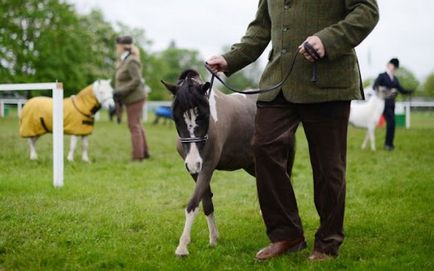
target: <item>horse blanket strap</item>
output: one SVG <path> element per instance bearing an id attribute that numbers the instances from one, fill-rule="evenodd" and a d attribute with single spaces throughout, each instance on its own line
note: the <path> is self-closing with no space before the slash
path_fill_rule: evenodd
<path id="1" fill-rule="evenodd" d="M 40 121 L 42 126 L 47 133 L 50 133 L 51 132 L 48 128 L 45 122 L 43 117 L 40 117 Z"/>
<path id="2" fill-rule="evenodd" d="M 193 143 L 197 143 L 206 142 L 208 139 L 208 135 L 206 135 L 202 137 L 196 137 L 182 138 L 181 136 L 180 141 L 182 143 L 188 144 Z"/>
<path id="3" fill-rule="evenodd" d="M 80 110 L 76 104 L 75 101 L 74 97 L 71 97 L 71 100 L 74 107 L 79 113 L 88 118 L 92 118 L 92 115 L 88 114 L 85 113 Z"/>
<path id="4" fill-rule="evenodd" d="M 82 124 L 87 125 L 93 126 L 95 121 L 94 121 L 93 117 L 92 120 L 84 120 L 83 119 Z"/>

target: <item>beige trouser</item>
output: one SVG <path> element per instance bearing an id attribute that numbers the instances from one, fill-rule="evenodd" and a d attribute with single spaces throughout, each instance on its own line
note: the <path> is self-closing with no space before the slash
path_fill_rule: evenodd
<path id="1" fill-rule="evenodd" d="M 126 105 L 127 116 L 128 118 L 128 126 L 131 134 L 132 150 L 132 160 L 141 160 L 148 157 L 149 153 L 145 132 L 141 122 L 142 115 L 143 111 L 143 107 L 146 99 L 143 99 L 139 101 L 128 105 Z"/>

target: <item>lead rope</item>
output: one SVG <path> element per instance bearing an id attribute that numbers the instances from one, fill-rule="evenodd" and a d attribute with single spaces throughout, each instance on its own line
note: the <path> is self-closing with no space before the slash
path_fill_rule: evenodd
<path id="1" fill-rule="evenodd" d="M 233 87 L 225 82 L 221 77 L 216 74 L 218 73 L 213 72 L 206 61 L 205 63 L 205 67 L 211 75 L 210 86 L 209 90 L 207 94 L 208 98 L 211 92 L 214 83 L 214 79 L 216 79 L 225 87 L 231 91 L 236 93 L 248 95 L 259 94 L 265 93 L 276 90 L 276 89 L 281 88 L 291 75 L 296 62 L 297 56 L 300 54 L 297 48 L 290 66 L 283 80 L 280 82 L 268 88 L 262 89 L 257 89 L 248 91 L 244 91 L 238 90 Z M 315 83 L 318 79 L 317 72 L 317 66 L 316 61 L 320 59 L 320 56 L 312 46 L 312 45 L 307 42 L 305 42 L 303 46 L 306 51 L 315 61 L 313 64 L 312 77 L 311 81 Z"/>

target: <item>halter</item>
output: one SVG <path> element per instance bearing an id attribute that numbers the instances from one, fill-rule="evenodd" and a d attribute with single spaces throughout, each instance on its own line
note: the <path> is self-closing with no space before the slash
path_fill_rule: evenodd
<path id="1" fill-rule="evenodd" d="M 208 135 L 206 135 L 202 137 L 179 137 L 181 143 L 188 144 L 195 143 L 199 143 L 206 142 L 208 139 Z"/>
<path id="2" fill-rule="evenodd" d="M 289 78 L 292 73 L 294 67 L 296 62 L 297 57 L 299 53 L 298 49 L 297 49 L 291 62 L 290 67 L 285 75 L 283 80 L 276 84 L 268 88 L 251 90 L 249 91 L 244 91 L 238 90 L 225 82 L 217 73 L 213 72 L 208 64 L 209 63 L 205 63 L 205 68 L 209 71 L 211 75 L 210 85 L 210 90 L 207 94 L 208 98 L 213 87 L 214 79 L 216 79 L 225 87 L 231 91 L 236 93 L 248 95 L 259 94 L 270 92 L 282 87 Z M 306 41 L 303 45 L 306 52 L 316 61 L 320 59 L 319 55 L 312 45 L 307 42 Z M 317 73 L 317 67 L 316 62 L 313 65 L 312 77 L 311 81 L 316 82 L 318 78 Z"/>
<path id="3" fill-rule="evenodd" d="M 205 135 L 201 137 L 183 137 L 179 136 L 179 139 L 181 143 L 186 144 L 201 143 L 205 143 L 208 139 L 208 134 Z M 181 83 L 185 83 L 183 82 L 187 79 L 184 79 L 177 82 Z M 209 93 L 210 93 L 209 91 L 206 95 L 207 99 L 209 99 Z M 193 78 L 189 78 L 192 80 L 197 82 L 198 81 Z"/>

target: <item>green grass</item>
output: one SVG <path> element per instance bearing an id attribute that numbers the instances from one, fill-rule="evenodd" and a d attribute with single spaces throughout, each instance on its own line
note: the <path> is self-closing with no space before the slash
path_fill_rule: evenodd
<path id="1" fill-rule="evenodd" d="M 380 150 L 375 153 L 359 150 L 365 130 L 350 128 L 349 137 L 347 203 L 345 222 L 346 238 L 337 260 L 323 263 L 310 263 L 306 259 L 312 248 L 313 235 L 318 224 L 318 218 L 313 204 L 312 179 L 306 143 L 302 129 L 298 131 L 297 154 L 294 172 L 294 184 L 309 246 L 307 250 L 264 263 L 254 262 L 255 252 L 268 243 L 259 211 L 254 178 L 241 171 L 216 173 L 212 183 L 217 222 L 221 237 L 217 248 L 209 248 L 206 222 L 203 215 L 199 216 L 193 228 L 189 258 L 175 258 L 174 252 L 184 223 L 184 209 L 194 186 L 174 148 L 176 135 L 173 125 L 146 126 L 151 148 L 152 159 L 143 163 L 130 163 L 130 142 L 126 124 L 118 125 L 104 121 L 97 122 L 95 133 L 90 138 L 90 156 L 93 162 L 89 165 L 79 161 L 65 165 L 65 188 L 58 189 L 52 188 L 51 136 L 44 136 L 38 143 L 39 161 L 29 161 L 27 141 L 18 138 L 18 123 L 13 112 L 8 119 L 0 119 L 0 270 L 252 270 L 434 270 L 433 250 L 434 216 L 433 194 L 434 190 L 434 114 L 426 113 L 413 114 L 413 128 L 409 130 L 401 129 L 397 130 L 396 151 L 389 153 L 381 150 L 385 130 L 377 130 L 377 146 Z M 65 148 L 70 141 L 66 137 Z"/>

